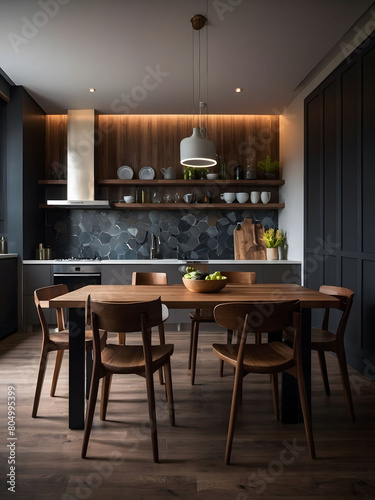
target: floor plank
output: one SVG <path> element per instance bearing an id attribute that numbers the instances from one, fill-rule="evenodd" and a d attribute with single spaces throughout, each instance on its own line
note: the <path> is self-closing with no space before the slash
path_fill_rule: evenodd
<path id="1" fill-rule="evenodd" d="M 375 499 L 374 454 L 375 435 L 374 416 L 375 384 L 350 369 L 357 423 L 351 424 L 347 415 L 336 359 L 329 355 L 327 361 L 331 386 L 331 398 L 325 396 L 315 355 L 313 358 L 313 385 L 312 389 L 313 423 L 317 460 L 309 459 L 303 425 L 283 425 L 274 421 L 270 383 L 267 376 L 247 376 L 244 382 L 244 396 L 234 439 L 231 466 L 224 466 L 224 454 L 234 372 L 227 365 L 223 379 L 219 377 L 219 365 L 211 347 L 212 342 L 224 341 L 224 335 L 215 331 L 201 333 L 195 386 L 191 386 L 187 366 L 188 332 L 169 331 L 167 335 L 168 341 L 175 344 L 172 367 L 177 427 L 170 428 L 163 391 L 155 375 L 157 403 L 160 463 L 153 464 L 149 432 L 144 378 L 136 377 L 114 376 L 106 422 L 100 421 L 96 412 L 86 461 L 79 458 L 83 432 L 68 430 L 68 355 L 64 360 L 55 398 L 48 397 L 54 359 L 51 355 L 41 399 L 38 418 L 32 420 L 31 413 L 41 341 L 40 332 L 18 333 L 0 342 L 0 377 L 1 469 L 0 498 L 10 497 L 6 482 L 9 471 L 7 441 L 7 388 L 10 384 L 16 388 L 16 499 L 100 499 L 104 498 L 138 500 L 151 499 L 246 500 L 251 498 L 295 500 L 319 497 L 332 500 L 354 497 L 368 499 Z"/>

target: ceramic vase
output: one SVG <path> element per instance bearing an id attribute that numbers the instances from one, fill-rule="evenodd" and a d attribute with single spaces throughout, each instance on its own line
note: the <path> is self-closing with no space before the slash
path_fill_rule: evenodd
<path id="1" fill-rule="evenodd" d="M 277 247 L 275 248 L 266 248 L 266 252 L 267 260 L 278 260 L 278 249 Z"/>

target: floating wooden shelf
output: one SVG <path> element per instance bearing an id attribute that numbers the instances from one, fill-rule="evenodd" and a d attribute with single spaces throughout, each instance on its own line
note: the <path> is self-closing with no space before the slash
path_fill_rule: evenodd
<path id="1" fill-rule="evenodd" d="M 222 186 L 237 186 L 241 185 L 258 186 L 279 186 L 285 184 L 285 180 L 262 180 L 258 179 L 254 180 L 232 180 L 234 179 L 223 180 L 219 179 L 215 180 L 209 180 L 205 179 L 201 180 L 196 179 L 192 180 L 178 179 L 171 180 L 159 179 L 152 179 L 148 180 L 140 179 L 131 179 L 127 180 L 117 179 L 101 179 L 97 181 L 97 185 L 166 185 L 174 185 L 178 186 L 197 185 L 201 185 L 206 184 Z M 56 180 L 48 179 L 46 180 L 40 180 L 37 182 L 41 185 L 66 185 L 68 180 Z"/>
<path id="2" fill-rule="evenodd" d="M 111 202 L 111 208 L 123 210 L 129 209 L 134 210 L 210 210 L 214 209 L 219 210 L 261 210 L 280 209 L 285 207 L 285 203 L 274 203 L 262 204 L 242 203 L 244 204 L 236 203 L 190 203 L 192 204 L 184 203 L 135 203 L 115 202 Z M 56 207 L 52 205 L 43 204 L 39 204 L 39 208 L 44 209 L 51 209 L 60 208 L 73 209 L 68 206 L 60 207 Z M 100 210 L 107 209 L 102 207 L 89 206 L 87 207 L 77 208 L 84 210 L 93 209 Z"/>
<path id="3" fill-rule="evenodd" d="M 258 210 L 261 209 L 265 210 L 274 209 L 280 209 L 285 207 L 285 203 L 270 203 L 266 204 L 260 203 L 256 204 L 248 203 L 192 203 L 185 203 L 132 203 L 115 202 L 111 204 L 113 208 L 119 209 L 158 210 L 162 209 L 167 210 L 191 210 L 195 209 L 200 210 L 209 210 L 213 209 L 220 210 L 243 210 L 254 209 Z"/>
<path id="4" fill-rule="evenodd" d="M 48 180 L 40 180 L 39 179 L 38 184 L 43 185 L 65 185 L 67 184 L 67 180 L 66 179 L 62 180 L 58 180 L 54 179 L 55 180 L 50 179 Z"/>
<path id="5" fill-rule="evenodd" d="M 205 179 L 201 180 L 191 179 L 193 180 L 177 179 L 170 180 L 160 179 L 150 179 L 152 180 L 136 179 L 125 180 L 119 179 L 102 179 L 97 181 L 97 185 L 172 185 L 176 186 L 207 185 L 230 186 L 238 186 L 242 185 L 255 186 L 278 186 L 286 184 L 284 180 L 232 180 L 234 179 L 223 180 L 219 179 L 215 180 L 209 180 Z"/>

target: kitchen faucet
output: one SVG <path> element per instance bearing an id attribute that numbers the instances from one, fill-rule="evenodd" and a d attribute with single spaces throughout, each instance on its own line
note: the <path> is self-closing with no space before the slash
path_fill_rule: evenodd
<path id="1" fill-rule="evenodd" d="M 150 259 L 159 259 L 160 257 L 160 239 L 159 235 L 157 238 L 156 235 L 153 233 L 151 233 L 151 237 L 150 254 Z"/>

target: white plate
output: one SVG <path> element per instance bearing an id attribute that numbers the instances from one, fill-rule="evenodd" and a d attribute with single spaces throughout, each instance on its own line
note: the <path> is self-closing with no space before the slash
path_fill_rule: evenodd
<path id="1" fill-rule="evenodd" d="M 129 166 L 122 166 L 118 168 L 117 173 L 118 178 L 123 180 L 132 179 L 134 174 L 133 169 Z"/>
<path id="2" fill-rule="evenodd" d="M 155 175 L 155 172 L 153 168 L 148 166 L 145 166 L 144 168 L 143 166 L 139 172 L 139 179 L 143 179 L 148 180 L 153 179 Z"/>

